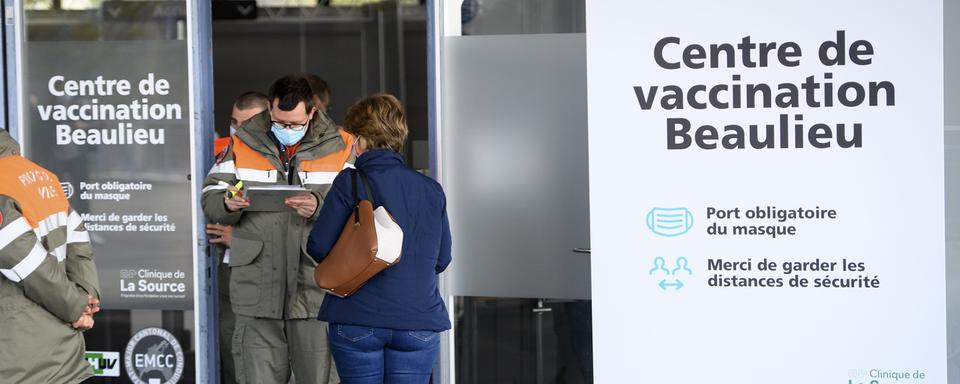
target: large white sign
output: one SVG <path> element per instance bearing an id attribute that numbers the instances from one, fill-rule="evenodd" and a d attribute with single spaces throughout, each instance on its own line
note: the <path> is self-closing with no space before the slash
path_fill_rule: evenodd
<path id="1" fill-rule="evenodd" d="M 678 1 L 664 2 L 587 1 L 587 31 L 595 381 L 599 383 L 736 383 L 859 384 L 946 383 L 946 337 L 945 333 L 942 2 L 938 1 Z"/>

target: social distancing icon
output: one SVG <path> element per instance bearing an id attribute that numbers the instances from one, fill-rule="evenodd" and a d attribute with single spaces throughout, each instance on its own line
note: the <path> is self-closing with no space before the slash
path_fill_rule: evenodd
<path id="1" fill-rule="evenodd" d="M 668 265 L 667 261 L 664 257 L 658 256 L 653 259 L 653 264 L 648 274 L 654 277 L 656 284 L 663 290 L 670 288 L 678 290 L 684 287 L 683 279 L 689 278 L 693 276 L 693 270 L 690 268 L 688 259 L 685 257 L 678 257 L 674 263 Z M 657 278 L 661 279 L 657 282 Z"/>

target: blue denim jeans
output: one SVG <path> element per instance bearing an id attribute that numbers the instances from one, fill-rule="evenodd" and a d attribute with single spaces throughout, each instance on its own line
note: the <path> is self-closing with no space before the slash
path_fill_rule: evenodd
<path id="1" fill-rule="evenodd" d="M 331 324 L 329 330 L 330 347 L 342 384 L 425 384 L 429 382 L 431 373 L 439 351 L 439 333 L 433 331 L 399 330 L 340 324 Z"/>

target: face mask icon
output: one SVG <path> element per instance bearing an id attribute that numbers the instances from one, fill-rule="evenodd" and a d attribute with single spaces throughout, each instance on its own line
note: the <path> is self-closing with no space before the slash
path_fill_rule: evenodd
<path id="1" fill-rule="evenodd" d="M 693 222 L 693 215 L 688 209 L 684 207 L 678 208 L 653 208 L 648 214 L 646 218 L 646 222 L 649 229 L 656 234 L 663 236 L 670 237 L 682 235 L 686 233 L 692 228 Z"/>
<path id="2" fill-rule="evenodd" d="M 68 182 L 61 182 L 60 184 L 63 191 L 67 198 L 68 199 L 70 199 L 73 195 L 75 191 L 75 190 L 72 184 Z"/>

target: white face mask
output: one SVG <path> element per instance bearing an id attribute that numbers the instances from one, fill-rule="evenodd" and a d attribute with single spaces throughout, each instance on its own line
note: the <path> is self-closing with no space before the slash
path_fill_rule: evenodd
<path id="1" fill-rule="evenodd" d="M 362 153 L 359 150 L 359 146 L 360 138 L 361 137 L 357 136 L 353 144 L 352 149 L 353 153 L 356 158 L 359 158 Z"/>

